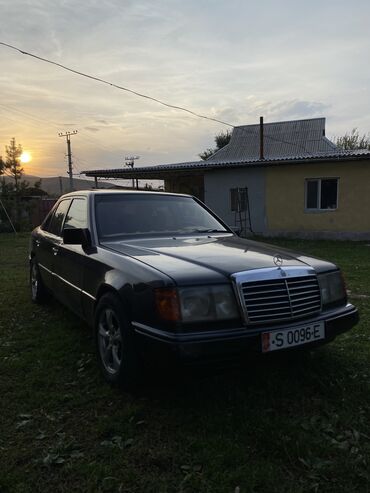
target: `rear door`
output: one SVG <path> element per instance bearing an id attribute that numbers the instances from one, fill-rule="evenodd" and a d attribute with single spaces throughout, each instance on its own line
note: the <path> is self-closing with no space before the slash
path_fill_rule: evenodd
<path id="1" fill-rule="evenodd" d="M 82 316 L 82 300 L 83 272 L 86 259 L 86 253 L 81 245 L 66 245 L 61 241 L 58 246 L 58 250 L 55 256 L 54 270 L 55 280 L 55 289 L 61 302 L 67 306 L 77 314 Z M 70 206 L 63 225 L 63 229 L 83 228 L 87 228 L 87 201 L 86 197 L 74 197 Z"/>
<path id="2" fill-rule="evenodd" d="M 55 258 L 62 240 L 61 239 L 61 234 L 63 223 L 71 201 L 70 199 L 65 199 L 59 202 L 53 212 L 49 215 L 44 223 L 39 230 L 39 234 L 35 239 L 35 253 L 41 276 L 44 283 L 50 290 L 54 292 L 54 270 Z"/>

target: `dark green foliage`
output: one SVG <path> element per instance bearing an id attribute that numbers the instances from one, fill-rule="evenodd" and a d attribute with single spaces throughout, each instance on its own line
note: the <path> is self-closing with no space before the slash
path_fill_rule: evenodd
<path id="1" fill-rule="evenodd" d="M 339 493 L 368 492 L 370 477 L 370 370 L 369 295 L 370 247 L 364 243 L 279 240 L 275 243 L 333 260 L 343 267 L 352 299 L 360 308 L 361 322 L 357 328 L 341 336 L 333 343 L 308 355 L 288 359 L 279 357 L 246 362 L 245 370 L 199 377 L 182 376 L 160 385 L 153 383 L 138 395 L 133 396 L 109 387 L 98 373 L 91 333 L 85 325 L 56 302 L 41 307 L 31 303 L 28 291 L 27 235 L 0 235 L 0 481 L 0 493 L 68 493 L 72 492 L 193 493 L 301 493 L 314 492 Z"/>
<path id="2" fill-rule="evenodd" d="M 366 134 L 360 135 L 358 129 L 354 128 L 351 132 L 344 135 L 335 139 L 335 144 L 341 149 L 346 150 L 350 150 L 365 149 L 370 150 L 370 135 Z"/>
<path id="3" fill-rule="evenodd" d="M 217 149 L 217 150 L 220 149 L 229 143 L 231 136 L 231 131 L 227 130 L 226 132 L 221 132 L 215 136 L 215 141 Z"/>
<path id="4" fill-rule="evenodd" d="M 47 195 L 47 193 L 40 189 L 35 187 L 30 187 L 28 181 L 21 181 L 17 184 L 18 188 L 17 189 L 13 183 L 2 180 L 0 183 L 0 198 L 1 202 L 0 207 L 0 232 L 13 231 L 7 216 L 8 214 L 17 231 L 29 231 L 32 229 L 31 218 L 33 209 L 38 206 L 36 198 L 42 195 Z"/>
<path id="5" fill-rule="evenodd" d="M 14 226 L 17 231 L 28 231 L 32 228 L 31 223 L 32 210 L 36 205 L 34 201 L 30 200 L 30 197 L 39 197 L 43 195 L 47 195 L 47 193 L 41 189 L 41 180 L 37 181 L 32 188 L 26 180 L 22 180 L 23 170 L 21 166 L 20 157 L 22 153 L 22 146 L 16 144 L 15 138 L 12 138 L 8 147 L 6 145 L 6 158 L 4 162 L 0 156 L 0 174 L 9 177 L 14 180 L 6 182 L 3 176 L 0 183 L 0 233 L 13 230 L 8 217 L 9 216 Z"/>
<path id="6" fill-rule="evenodd" d="M 204 152 L 199 154 L 199 157 L 203 160 L 205 160 L 211 156 L 220 149 L 229 143 L 232 133 L 232 132 L 228 130 L 225 132 L 221 132 L 218 134 L 216 134 L 214 140 L 216 144 L 216 148 L 213 149 L 209 148 L 205 151 Z"/>
<path id="7" fill-rule="evenodd" d="M 6 146 L 6 150 L 5 169 L 9 175 L 14 179 L 15 189 L 17 192 L 19 187 L 19 183 L 22 177 L 24 169 L 21 166 L 20 158 L 23 151 L 22 146 L 16 144 L 15 138 L 12 138 L 10 142 L 9 146 Z"/>

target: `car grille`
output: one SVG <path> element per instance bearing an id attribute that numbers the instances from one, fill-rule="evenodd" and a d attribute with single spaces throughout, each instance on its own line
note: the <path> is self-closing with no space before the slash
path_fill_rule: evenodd
<path id="1" fill-rule="evenodd" d="M 321 310 L 321 299 L 319 286 L 317 277 L 314 273 L 313 275 L 297 276 L 288 276 L 283 278 L 243 281 L 239 283 L 239 292 L 242 305 L 245 311 L 245 318 L 248 323 L 261 323 L 279 321 L 300 318 L 314 314 Z"/>

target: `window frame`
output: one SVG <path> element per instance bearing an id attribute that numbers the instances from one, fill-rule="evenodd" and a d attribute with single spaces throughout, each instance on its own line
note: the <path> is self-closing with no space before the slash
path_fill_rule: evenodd
<path id="1" fill-rule="evenodd" d="M 315 213 L 330 212 L 334 212 L 338 210 L 339 206 L 339 189 L 340 177 L 336 176 L 326 177 L 321 177 L 305 178 L 305 183 L 304 206 L 304 213 Z M 321 208 L 322 180 L 336 180 L 337 184 L 336 203 L 336 208 Z M 318 187 L 317 208 L 307 208 L 308 192 L 308 182 L 314 182 L 318 182 Z"/>
<path id="2" fill-rule="evenodd" d="M 68 213 L 72 201 L 70 197 L 66 197 L 58 201 L 50 212 L 46 217 L 40 227 L 43 232 L 49 235 L 51 235 L 57 238 L 61 238 L 64 226 L 65 219 Z M 68 201 L 69 205 L 67 209 L 62 223 L 61 226 L 60 235 L 56 234 L 49 230 L 45 229 L 46 225 L 50 217 L 50 221 L 48 225 L 49 227 L 52 223 L 55 215 L 55 213 L 61 204 L 67 201 Z"/>
<path id="3" fill-rule="evenodd" d="M 66 225 L 66 221 L 71 208 L 72 208 L 73 203 L 78 200 L 82 200 L 86 206 L 85 211 L 86 212 L 85 217 L 85 227 L 80 229 L 87 229 L 88 227 L 88 202 L 86 198 L 87 197 L 79 196 L 75 196 L 77 197 L 73 197 L 71 201 L 68 209 L 65 216 L 62 227 L 61 231 L 62 235 Z M 75 229 L 73 228 L 66 228 L 69 229 Z"/>

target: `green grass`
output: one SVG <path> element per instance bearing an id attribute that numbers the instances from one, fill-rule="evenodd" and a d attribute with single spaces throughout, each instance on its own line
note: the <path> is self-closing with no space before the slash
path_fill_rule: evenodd
<path id="1" fill-rule="evenodd" d="M 0 235 L 0 492 L 184 492 L 260 492 L 370 492 L 370 361 L 369 300 L 362 295 L 370 295 L 370 247 L 363 243 L 279 240 L 275 243 L 335 261 L 344 269 L 348 286 L 361 313 L 361 324 L 331 344 L 298 359 L 275 358 L 250 364 L 244 370 L 197 378 L 179 378 L 178 382 L 159 386 L 153 385 L 134 397 L 109 387 L 100 377 L 95 360 L 93 343 L 88 327 L 56 302 L 42 307 L 31 304 L 28 291 L 27 236 Z"/>

